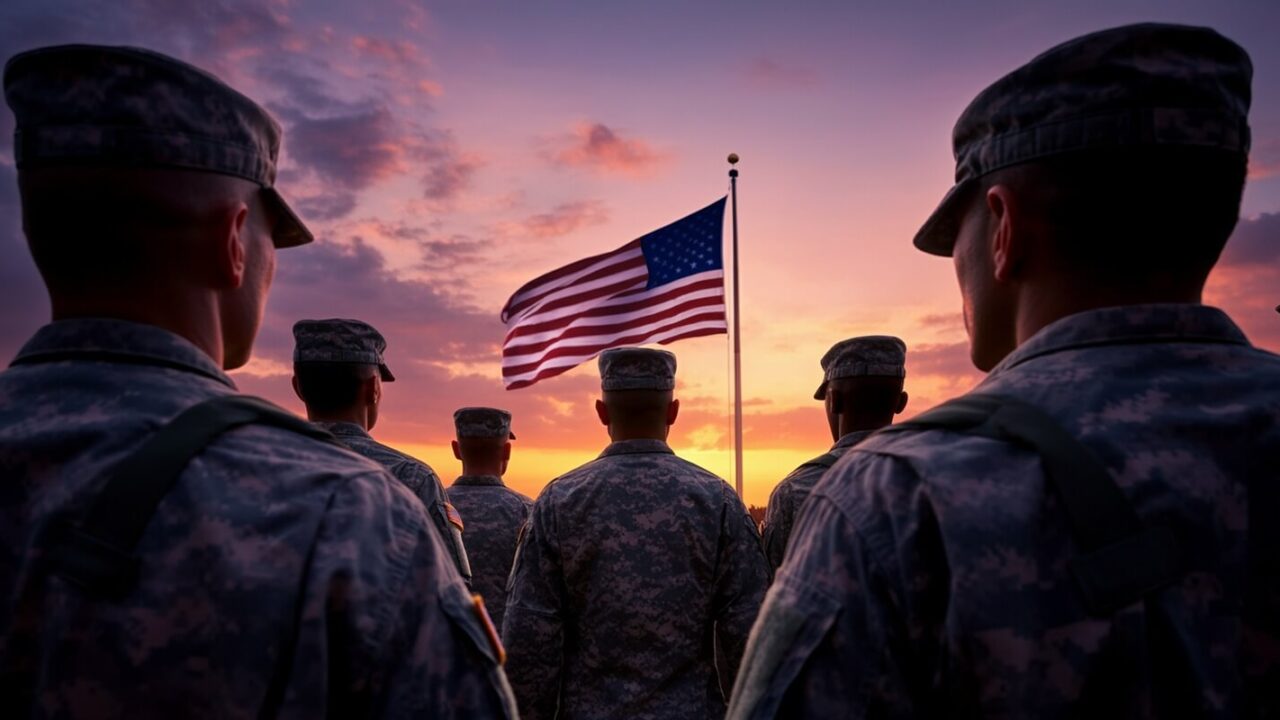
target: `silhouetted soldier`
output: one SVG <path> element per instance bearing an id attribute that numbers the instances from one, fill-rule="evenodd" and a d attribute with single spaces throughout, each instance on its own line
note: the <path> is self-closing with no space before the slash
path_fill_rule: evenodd
<path id="1" fill-rule="evenodd" d="M 755 630 L 729 713 L 733 718 L 798 717 L 1275 717 L 1280 686 L 1280 536 L 1275 519 L 1280 497 L 1280 358 L 1253 347 L 1223 311 L 1201 305 L 1202 288 L 1237 220 L 1246 168 L 1251 65 L 1245 50 L 1210 29 L 1145 23 L 1091 34 L 1053 48 L 982 91 L 961 115 L 954 132 L 957 183 L 915 238 L 916 247 L 954 260 L 975 366 L 991 372 L 974 392 L 872 436 L 846 453 L 812 491 Z"/>
<path id="2" fill-rule="evenodd" d="M 597 459 L 552 481 L 539 495 L 519 547 L 510 582 L 503 636 L 510 653 L 508 672 L 524 718 L 578 717 L 657 718 L 719 718 L 726 710 L 714 659 L 717 642 L 735 670 L 768 581 L 768 570 L 754 523 L 733 490 L 721 479 L 674 455 L 665 440 L 680 408 L 673 395 L 676 356 L 661 350 L 627 348 L 605 351 L 599 359 L 603 396 L 595 408 L 613 441 Z"/>
<path id="3" fill-rule="evenodd" d="M 278 249 L 311 242 L 312 236 L 273 189 L 281 128 L 260 107 L 203 71 L 159 54 L 132 48 L 65 46 L 20 53 L 5 66 L 4 91 L 16 118 L 15 152 L 26 236 L 51 300 L 54 320 L 31 337 L 0 380 L 0 694 L 8 717 L 505 717 L 509 703 L 502 673 L 422 506 L 382 468 L 350 452 L 300 418 L 240 395 L 224 370 L 246 363 L 263 313 Z"/>
<path id="4" fill-rule="evenodd" d="M 771 566 L 775 571 L 781 565 L 795 521 L 805 500 L 823 474 L 849 449 L 877 430 L 891 424 L 894 416 L 905 409 L 908 397 L 904 389 L 906 347 L 901 339 L 890 336 L 863 336 L 842 341 L 832 346 L 820 361 L 825 376 L 813 398 L 822 401 L 834 444 L 828 452 L 801 465 L 776 486 L 769 500 L 763 528 L 764 547 Z"/>
<path id="5" fill-rule="evenodd" d="M 471 567 L 462 536 L 463 522 L 451 504 L 437 475 L 426 463 L 374 440 L 369 433 L 378 420 L 382 396 L 382 383 L 396 380 L 383 358 L 387 342 L 375 328 L 359 320 L 328 319 L 324 320 L 300 320 L 292 327 L 295 340 L 293 388 L 306 407 L 309 419 L 332 434 L 357 453 L 385 467 L 423 503 L 464 580 L 471 581 Z"/>
<path id="6" fill-rule="evenodd" d="M 454 420 L 457 438 L 452 444 L 454 456 L 462 462 L 462 474 L 450 486 L 449 493 L 465 524 L 463 534 L 471 562 L 473 575 L 472 588 L 482 596 L 495 623 L 501 628 L 506 602 L 506 589 L 521 527 L 527 520 L 533 500 L 506 487 L 501 479 L 507 468 L 515 435 L 511 430 L 511 414 L 505 410 L 483 407 L 469 407 L 456 410 Z"/>

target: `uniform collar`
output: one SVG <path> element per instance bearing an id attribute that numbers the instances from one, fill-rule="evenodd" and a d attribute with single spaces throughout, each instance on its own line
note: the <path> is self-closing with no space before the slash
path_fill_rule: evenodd
<path id="1" fill-rule="evenodd" d="M 833 450 L 842 449 L 847 449 L 855 445 L 863 440 L 874 432 L 874 430 L 863 430 L 848 433 L 835 442 L 831 449 Z"/>
<path id="2" fill-rule="evenodd" d="M 504 486 L 504 482 L 499 476 L 491 475 L 463 475 L 454 480 L 453 485 L 472 486 Z"/>
<path id="3" fill-rule="evenodd" d="M 106 318 L 78 318 L 52 322 L 40 328 L 18 353 L 12 364 L 19 365 L 72 360 L 113 362 L 161 366 L 200 374 L 235 389 L 235 383 L 203 350 L 176 334 L 156 326 Z"/>
<path id="4" fill-rule="evenodd" d="M 350 422 L 344 421 L 331 422 L 327 421 L 314 421 L 313 424 L 322 428 L 339 437 L 356 437 L 371 438 L 370 434 L 362 427 L 358 424 Z"/>
<path id="5" fill-rule="evenodd" d="M 605 448 L 599 457 L 605 457 L 617 455 L 651 453 L 675 454 L 664 440 L 648 439 L 633 439 L 631 440 L 615 441 Z"/>
<path id="6" fill-rule="evenodd" d="M 1011 353 L 991 371 L 990 376 L 995 376 L 1032 359 L 1057 352 L 1108 345 L 1125 345 L 1170 342 L 1250 345 L 1244 334 L 1224 312 L 1216 308 L 1193 304 L 1154 304 L 1111 307 L 1082 312 L 1062 318 L 1043 328 Z"/>

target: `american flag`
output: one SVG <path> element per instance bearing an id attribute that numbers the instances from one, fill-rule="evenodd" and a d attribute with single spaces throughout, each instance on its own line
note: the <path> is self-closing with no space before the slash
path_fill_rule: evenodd
<path id="1" fill-rule="evenodd" d="M 502 310 L 502 319 L 509 327 L 503 344 L 503 376 L 506 389 L 517 389 L 564 372 L 610 348 L 656 342 L 665 344 L 681 339 L 727 332 L 724 288 L 722 237 L 725 197 L 707 207 L 612 251 L 574 262 L 530 281 L 513 294 Z"/>

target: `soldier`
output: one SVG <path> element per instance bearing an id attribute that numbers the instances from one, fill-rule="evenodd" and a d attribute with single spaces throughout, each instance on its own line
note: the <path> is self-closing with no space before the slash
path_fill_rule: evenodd
<path id="1" fill-rule="evenodd" d="M 465 524 L 463 538 L 469 550 L 474 576 L 472 588 L 484 598 L 494 622 L 500 628 L 506 603 L 506 585 L 515 553 L 519 532 L 527 519 L 533 502 L 530 498 L 506 487 L 502 479 L 510 459 L 511 441 L 516 437 L 511 431 L 511 413 L 501 409 L 480 407 L 458 409 L 453 415 L 457 437 L 452 444 L 454 456 L 462 462 L 462 473 L 450 487 L 450 497 L 459 509 Z"/>
<path id="2" fill-rule="evenodd" d="M 1237 221 L 1246 168 L 1251 65 L 1245 50 L 1210 29 L 1145 23 L 1086 35 L 1053 48 L 986 88 L 965 110 L 955 126 L 956 184 L 914 240 L 924 252 L 954 257 L 974 364 L 990 373 L 973 393 L 871 437 L 845 454 L 813 490 L 759 620 L 736 689 L 730 717 L 1273 717 L 1280 712 L 1280 601 L 1275 514 L 1280 497 L 1280 358 L 1253 347 L 1223 311 L 1200 304 L 1203 285 Z"/>
<path id="3" fill-rule="evenodd" d="M 764 522 L 763 536 L 765 551 L 773 571 L 780 566 L 799 510 L 818 480 L 849 449 L 877 430 L 891 424 L 894 416 L 905 409 L 909 396 L 903 391 L 906 346 L 901 339 L 890 336 L 863 336 L 842 341 L 832 346 L 820 361 L 825 376 L 813 398 L 822 401 L 834 444 L 828 452 L 801 465 L 776 486 L 770 497 Z"/>
<path id="4" fill-rule="evenodd" d="M 511 653 L 507 669 L 524 719 L 563 717 L 671 718 L 718 718 L 724 715 L 725 700 L 718 683 L 715 650 L 717 643 L 732 667 L 725 669 L 731 680 L 769 578 L 756 527 L 740 500 L 723 480 L 674 455 L 665 440 L 680 408 L 673 395 L 676 358 L 667 351 L 635 348 L 607 350 L 599 358 L 603 396 L 595 408 L 612 441 L 599 458 L 552 481 L 537 498 L 518 549 L 509 584 L 503 635 Z"/>
<path id="5" fill-rule="evenodd" d="M 308 419 L 332 434 L 357 453 L 385 467 L 422 502 L 461 575 L 469 584 L 472 570 L 462 536 L 463 521 L 452 505 L 436 473 L 422 461 L 373 440 L 369 432 L 377 422 L 382 395 L 382 383 L 396 380 L 383 358 L 387 342 L 375 328 L 359 320 L 328 319 L 324 320 L 300 320 L 292 327 L 295 340 L 293 389 L 306 406 Z"/>
<path id="6" fill-rule="evenodd" d="M 78 45 L 39 49 L 10 58 L 4 73 L 5 97 L 16 118 L 15 152 L 25 233 L 52 303 L 53 322 L 38 329 L 0 379 L 0 689 L 6 715 L 17 717 L 508 717 L 512 709 L 495 653 L 421 505 L 382 468 L 333 443 L 296 416 L 242 397 L 224 371 L 246 363 L 266 303 L 277 249 L 311 242 L 312 235 L 273 189 L 281 130 L 263 109 L 204 71 L 168 57 L 140 49 Z"/>

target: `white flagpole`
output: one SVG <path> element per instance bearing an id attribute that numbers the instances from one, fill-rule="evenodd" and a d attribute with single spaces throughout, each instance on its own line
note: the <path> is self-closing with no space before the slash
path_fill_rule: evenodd
<path id="1" fill-rule="evenodd" d="M 743 499 L 743 442 L 740 327 L 740 314 L 739 291 L 740 281 L 738 255 L 738 231 L 736 189 L 738 170 L 734 167 L 740 159 L 736 153 L 731 153 L 727 159 L 731 166 L 729 177 L 731 182 L 733 254 L 733 347 L 734 373 L 734 422 L 735 476 L 736 490 L 739 497 Z"/>

